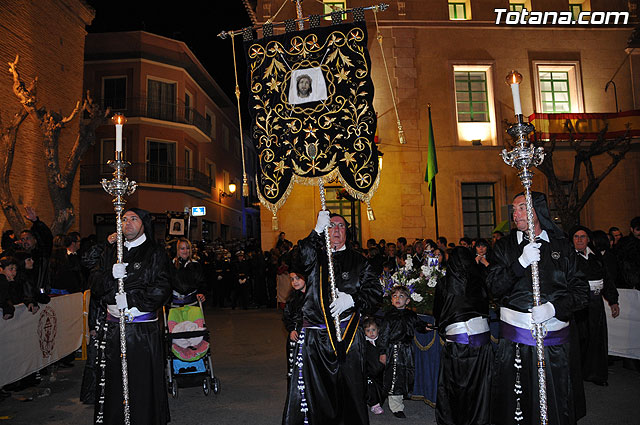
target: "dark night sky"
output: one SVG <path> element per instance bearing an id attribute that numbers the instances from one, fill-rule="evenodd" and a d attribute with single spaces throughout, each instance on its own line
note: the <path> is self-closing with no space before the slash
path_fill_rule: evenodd
<path id="1" fill-rule="evenodd" d="M 171 3 L 143 0 L 131 0 L 120 3 L 107 2 L 103 0 L 86 0 L 88 4 L 96 10 L 96 16 L 91 26 L 86 29 L 91 33 L 143 30 L 152 33 L 183 41 L 192 51 L 233 102 L 235 98 L 235 84 L 231 43 L 231 39 L 222 40 L 216 36 L 223 30 L 234 30 L 250 26 L 250 20 L 241 0 L 220 0 L 206 1 L 185 0 Z M 245 83 L 244 57 L 242 51 L 242 37 L 236 37 L 236 47 L 238 62 L 238 76 L 241 91 L 245 92 Z"/>

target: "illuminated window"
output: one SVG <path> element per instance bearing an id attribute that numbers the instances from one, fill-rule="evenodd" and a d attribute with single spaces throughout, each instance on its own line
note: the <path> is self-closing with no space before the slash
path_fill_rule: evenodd
<path id="1" fill-rule="evenodd" d="M 525 7 L 525 4 L 523 3 L 510 3 L 509 7 L 510 11 L 514 12 L 518 12 L 522 11 Z"/>
<path id="2" fill-rule="evenodd" d="M 579 67 L 579 62 L 553 63 L 543 63 L 534 61 L 535 77 L 536 110 L 545 113 L 580 113 L 584 112 L 583 107 Z"/>
<path id="3" fill-rule="evenodd" d="M 489 122 L 488 103 L 487 76 L 486 71 L 455 71 L 455 83 L 457 112 L 458 122 Z"/>
<path id="4" fill-rule="evenodd" d="M 333 12 L 346 9 L 346 0 L 325 0 L 323 1 L 324 7 L 324 14 L 329 14 Z M 330 20 L 331 18 L 326 16 L 325 20 Z M 346 19 L 346 17 L 343 13 L 343 19 Z"/>
<path id="5" fill-rule="evenodd" d="M 453 65 L 453 73 L 452 77 L 454 85 L 458 142 L 462 145 L 497 145 L 496 124 L 492 66 L 488 64 L 480 65 Z"/>
<path id="6" fill-rule="evenodd" d="M 569 0 L 569 9 L 572 14 L 573 20 L 577 20 L 581 12 L 586 11 L 591 11 L 590 0 Z"/>
<path id="7" fill-rule="evenodd" d="M 494 183 L 461 183 L 462 205 L 463 216 L 464 236 L 472 238 L 490 238 L 496 223 L 495 214 Z"/>
<path id="8" fill-rule="evenodd" d="M 467 2 L 448 2 L 449 14 L 449 20 L 464 20 L 471 19 L 467 17 Z"/>

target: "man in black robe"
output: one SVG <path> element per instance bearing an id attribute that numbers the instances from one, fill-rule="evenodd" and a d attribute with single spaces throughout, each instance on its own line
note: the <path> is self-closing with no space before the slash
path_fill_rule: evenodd
<path id="1" fill-rule="evenodd" d="M 584 273 L 590 288 L 590 295 L 588 305 L 574 314 L 579 333 L 581 360 L 581 370 L 583 380 L 592 382 L 598 385 L 606 386 L 608 379 L 608 341 L 606 315 L 602 298 L 606 300 L 611 309 L 612 317 L 616 318 L 620 312 L 618 301 L 618 292 L 614 283 L 607 272 L 606 266 L 600 254 L 591 249 L 590 244 L 592 237 L 591 231 L 583 226 L 576 226 L 569 232 L 578 256 L 579 269 Z"/>
<path id="2" fill-rule="evenodd" d="M 120 311 L 124 310 L 127 321 L 125 328 L 128 370 L 130 418 L 132 424 L 156 424 L 163 425 L 170 421 L 166 385 L 161 328 L 158 323 L 158 311 L 168 300 L 171 294 L 168 257 L 164 250 L 153 241 L 151 217 L 147 211 L 132 207 L 124 213 L 122 220 L 124 241 L 123 263 L 116 263 L 116 246 L 106 247 L 100 264 L 92 277 L 92 292 L 107 309 L 106 320 L 99 331 L 98 376 L 95 416 L 96 423 L 113 424 L 122 424 L 124 420 L 122 372 L 121 368 L 119 323 Z M 124 294 L 118 294 L 118 278 L 124 278 Z"/>
<path id="3" fill-rule="evenodd" d="M 502 338 L 498 345 L 492 378 L 492 423 L 497 425 L 517 423 L 521 425 L 539 423 L 540 417 L 539 406 L 536 346 L 531 330 L 536 323 L 542 323 L 547 332 L 545 338 L 546 384 L 548 423 L 556 425 L 574 424 L 583 413 L 574 406 L 574 397 L 583 398 L 572 386 L 582 382 L 573 372 L 580 367 L 577 357 L 573 360 L 571 355 L 569 324 L 574 312 L 584 307 L 588 301 L 589 286 L 578 268 L 575 250 L 559 228 L 551 220 L 544 193 L 532 192 L 534 229 L 536 240 L 532 242 L 523 239 L 528 228 L 525 197 L 522 193 L 513 199 L 513 218 L 517 229 L 497 242 L 494 249 L 487 281 L 488 288 L 500 306 L 500 328 Z M 541 304 L 533 307 L 531 266 L 532 262 L 538 262 Z"/>
<path id="4" fill-rule="evenodd" d="M 630 233 L 619 241 L 614 247 L 614 251 L 618 260 L 619 271 L 618 276 L 617 287 L 622 288 L 635 289 L 640 290 L 640 215 L 632 219 L 630 223 Z"/>
<path id="5" fill-rule="evenodd" d="M 489 315 L 489 305 L 485 283 L 483 266 L 479 266 L 469 248 L 455 247 L 448 258 L 446 276 L 438 280 L 434 300 L 433 313 L 441 338 L 446 341 L 441 353 L 436 409 L 436 420 L 439 425 L 452 425 L 469 424 L 486 425 L 490 423 L 489 404 L 491 387 L 491 364 L 493 357 L 488 319 Z"/>
<path id="6" fill-rule="evenodd" d="M 375 309 L 382 302 L 382 288 L 378 280 L 379 272 L 361 255 L 346 245 L 348 224 L 342 216 L 321 211 L 315 228 L 307 238 L 298 242 L 301 259 L 308 277 L 306 295 L 302 309 L 303 327 L 299 335 L 295 365 L 283 415 L 283 425 L 302 425 L 307 420 L 310 425 L 356 425 L 369 423 L 366 400 L 365 343 L 363 331 L 359 325 L 360 315 Z M 328 273 L 325 238 L 323 232 L 329 226 L 335 284 L 340 293 L 332 303 Z M 334 321 L 337 317 L 340 323 L 342 341 L 337 341 Z"/>

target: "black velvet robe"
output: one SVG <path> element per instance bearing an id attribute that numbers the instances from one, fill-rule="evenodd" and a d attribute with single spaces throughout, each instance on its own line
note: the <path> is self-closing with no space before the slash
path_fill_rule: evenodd
<path id="1" fill-rule="evenodd" d="M 601 291 L 598 295 L 590 291 L 588 306 L 576 312 L 575 317 L 580 339 L 580 349 L 582 378 L 586 381 L 601 383 L 606 383 L 608 379 L 608 341 L 606 317 L 602 297 L 611 305 L 618 303 L 618 292 L 613 281 L 609 277 L 603 259 L 600 255 L 591 252 L 586 259 L 581 253 L 577 255 L 579 266 L 588 281 L 602 279 L 604 283 Z"/>
<path id="2" fill-rule="evenodd" d="M 353 297 L 355 305 L 341 314 L 340 319 L 347 319 L 341 343 L 336 340 L 335 328 L 329 308 L 331 301 L 330 297 L 324 236 L 312 231 L 308 237 L 298 242 L 302 262 L 308 276 L 305 300 L 302 310 L 303 321 L 314 327 L 326 326 L 325 329 L 303 329 L 304 343 L 298 343 L 297 349 L 301 351 L 303 363 L 301 371 L 305 386 L 305 396 L 308 406 L 307 417 L 311 425 L 356 425 L 369 423 L 366 399 L 366 379 L 364 363 L 365 349 L 364 333 L 358 325 L 360 313 L 377 308 L 382 300 L 382 288 L 372 267 L 362 255 L 350 249 L 332 253 L 337 288 Z M 300 411 L 302 396 L 296 381 L 292 381 L 288 393 L 283 415 L 283 425 L 303 424 L 305 414 Z M 291 380 L 297 380 L 300 371 L 296 363 Z"/>
<path id="3" fill-rule="evenodd" d="M 499 342 L 492 373 L 492 423 L 499 425 L 514 424 L 514 415 L 518 397 L 524 418 L 518 425 L 539 424 L 539 407 L 536 347 L 518 344 L 503 338 Z M 588 301 L 589 288 L 583 274 L 578 268 L 575 250 L 566 238 L 560 236 L 558 232 L 547 230 L 551 242 L 541 241 L 539 268 L 541 303 L 549 301 L 555 306 L 555 317 L 562 321 L 570 321 L 574 312 L 584 307 Z M 533 305 L 531 268 L 523 269 L 518 260 L 525 244 L 518 245 L 516 231 L 512 231 L 508 236 L 499 240 L 494 248 L 486 284 L 499 305 L 521 312 L 528 312 Z M 573 424 L 583 413 L 575 410 L 574 397 L 584 398 L 584 394 L 578 394 L 582 384 L 579 374 L 579 360 L 571 361 L 570 343 L 545 347 L 548 417 L 550 424 L 558 425 Z M 520 374 L 522 393 L 518 396 L 513 391 L 516 379 L 516 370 L 514 366 L 517 345 L 523 362 Z"/>
<path id="4" fill-rule="evenodd" d="M 301 332 L 303 322 L 302 313 L 302 307 L 304 303 L 305 293 L 300 290 L 293 290 L 290 294 L 283 311 L 283 320 L 287 333 L 286 344 L 287 366 L 287 378 L 289 380 L 293 372 L 293 368 L 296 351 L 296 342 L 289 339 L 290 333 L 295 330 L 299 333 Z"/>
<path id="5" fill-rule="evenodd" d="M 387 395 L 401 395 L 408 396 L 413 389 L 414 375 L 414 368 L 413 340 L 416 331 L 426 332 L 426 323 L 419 319 L 413 310 L 392 308 L 384 316 L 378 340 L 381 354 L 386 354 L 387 360 L 384 371 L 383 390 Z"/>
<path id="6" fill-rule="evenodd" d="M 439 425 L 484 425 L 490 423 L 491 364 L 493 358 L 493 351 L 490 343 L 480 346 L 475 346 L 447 341 L 441 351 L 436 408 L 436 420 Z M 477 264 L 470 251 L 462 246 L 454 249 L 449 258 L 446 275 L 437 282 L 433 312 L 441 339 L 446 340 L 446 327 L 454 323 L 466 321 L 476 317 L 489 318 L 489 305 L 484 281 L 485 267 Z"/>
<path id="7" fill-rule="evenodd" d="M 381 363 L 379 358 L 382 353 L 376 340 L 376 345 L 369 341 L 365 341 L 365 345 L 367 388 L 367 404 L 370 406 L 374 406 L 378 404 L 382 405 L 386 399 L 386 395 L 383 390 L 384 368 L 386 367 Z"/>
<path id="8" fill-rule="evenodd" d="M 126 334 L 129 387 L 130 418 L 132 424 L 165 424 L 170 421 L 164 365 L 163 332 L 160 321 L 126 324 Z M 136 307 L 143 312 L 156 312 L 170 299 L 171 289 L 168 255 L 161 248 L 148 239 L 141 245 L 124 251 L 123 262 L 128 263 L 127 276 L 124 281 L 129 308 Z M 107 343 L 103 354 L 99 349 L 98 358 L 98 366 L 103 359 L 106 361 L 105 373 L 104 404 L 104 424 L 120 424 L 124 423 L 122 379 L 120 352 L 119 323 L 115 322 L 107 322 L 100 330 L 99 340 Z M 116 258 L 114 246 L 106 248 L 101 263 L 94 276 L 93 294 L 100 298 L 101 303 L 115 305 L 115 294 L 117 290 L 117 282 L 112 276 L 112 266 Z M 100 400 L 101 391 L 100 387 L 101 373 L 98 367 L 96 399 L 96 416 L 101 407 Z"/>

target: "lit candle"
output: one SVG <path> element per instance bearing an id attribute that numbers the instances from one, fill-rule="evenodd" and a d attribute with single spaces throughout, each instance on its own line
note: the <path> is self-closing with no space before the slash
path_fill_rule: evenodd
<path id="1" fill-rule="evenodd" d="M 113 120 L 115 124 L 116 130 L 116 139 L 115 148 L 116 152 L 122 152 L 122 136 L 123 126 L 126 121 L 124 115 L 118 113 L 113 116 Z"/>
<path id="2" fill-rule="evenodd" d="M 522 75 L 515 70 L 513 70 L 506 76 L 506 83 L 510 85 L 512 93 L 514 107 L 515 116 L 522 115 L 521 103 L 520 101 L 519 86 L 522 81 Z"/>

